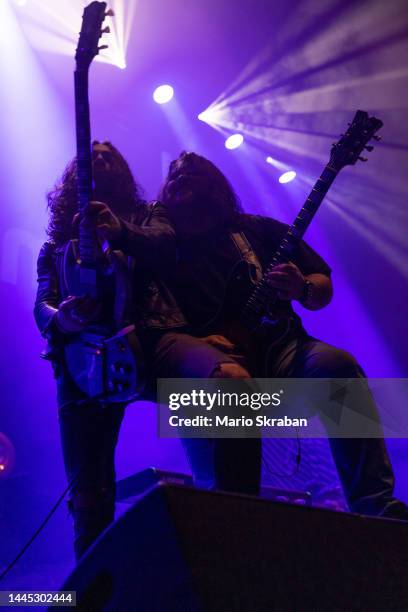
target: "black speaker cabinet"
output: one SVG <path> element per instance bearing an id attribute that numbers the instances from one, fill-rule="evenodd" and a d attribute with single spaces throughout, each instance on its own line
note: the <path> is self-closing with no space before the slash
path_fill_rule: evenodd
<path id="1" fill-rule="evenodd" d="M 120 612 L 321 612 L 387 612 L 408 610 L 408 524 L 397 521 L 371 518 L 319 509 L 274 502 L 247 496 L 205 491 L 177 485 L 160 484 L 144 496 L 101 536 L 61 588 L 77 592 L 77 609 L 89 612 L 99 611 Z"/>

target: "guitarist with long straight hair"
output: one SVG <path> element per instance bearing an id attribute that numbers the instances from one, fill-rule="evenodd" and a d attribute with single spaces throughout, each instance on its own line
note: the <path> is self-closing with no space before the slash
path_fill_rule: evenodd
<path id="1" fill-rule="evenodd" d="M 111 276 L 107 276 L 98 302 L 88 296 L 71 296 L 67 293 L 64 276 L 64 256 L 67 243 L 78 235 L 79 225 L 76 194 L 76 159 L 67 166 L 60 182 L 48 195 L 49 222 L 48 227 L 48 240 L 41 249 L 38 260 L 38 288 L 34 312 L 38 327 L 48 342 L 48 347 L 43 356 L 52 361 L 57 385 L 57 399 L 63 454 L 68 481 L 73 483 L 70 496 L 69 507 L 74 520 L 75 540 L 75 554 L 78 559 L 104 528 L 114 519 L 115 485 L 114 453 L 120 427 L 124 414 L 125 402 L 114 403 L 104 402 L 103 398 L 90 398 L 74 381 L 67 366 L 64 350 L 76 336 L 94 324 L 110 320 L 114 296 L 114 285 Z M 137 324 L 142 335 L 144 330 L 178 327 L 184 323 L 174 301 L 161 285 L 158 276 L 166 262 L 175 262 L 175 238 L 173 229 L 169 224 L 164 206 L 157 203 L 146 203 L 125 159 L 111 143 L 93 142 L 94 199 L 81 223 L 93 229 L 99 240 L 109 242 L 110 248 L 128 257 L 128 280 L 135 290 L 127 295 L 124 309 L 130 322 Z"/>
<path id="2" fill-rule="evenodd" d="M 197 154 L 184 152 L 170 164 L 168 176 L 161 190 L 161 199 L 167 205 L 170 218 L 176 230 L 178 245 L 177 263 L 167 276 L 167 281 L 190 325 L 189 333 L 168 333 L 161 338 L 156 348 L 156 372 L 159 377 L 206 378 L 292 377 L 297 378 L 364 378 L 363 369 L 349 353 L 309 336 L 291 305 L 292 300 L 300 302 L 304 308 L 315 310 L 325 307 L 332 298 L 331 270 L 325 261 L 301 239 L 287 259 L 270 267 L 270 263 L 299 228 L 295 225 L 287 238 L 288 227 L 273 219 L 244 213 L 227 179 L 213 163 Z M 393 496 L 394 478 L 383 438 L 357 439 L 331 438 L 330 446 L 350 510 L 360 513 L 408 520 L 408 507 Z M 254 494 L 259 492 L 261 469 L 261 439 L 182 439 L 198 484 L 209 487 Z M 262 291 L 260 295 L 253 291 L 247 301 L 248 309 L 255 315 L 269 286 L 277 296 L 276 310 L 284 323 L 280 330 L 277 324 L 277 340 L 268 345 L 269 328 L 257 330 L 252 324 L 254 317 L 239 318 L 238 314 L 245 314 L 242 280 L 246 270 L 250 271 L 252 284 Z M 235 280 L 239 290 L 228 289 L 234 270 L 238 270 Z M 374 419 L 378 419 L 375 405 L 371 400 L 370 407 Z M 323 173 L 322 185 L 329 177 Z M 266 310 L 263 316 L 268 319 L 269 314 Z"/>

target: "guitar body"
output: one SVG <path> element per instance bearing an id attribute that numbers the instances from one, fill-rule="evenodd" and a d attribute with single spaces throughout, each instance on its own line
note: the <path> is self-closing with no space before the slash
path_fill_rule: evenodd
<path id="1" fill-rule="evenodd" d="M 232 342 L 237 348 L 238 352 L 245 355 L 245 360 L 251 372 L 258 377 L 268 376 L 267 357 L 269 350 L 283 342 L 287 338 L 291 328 L 291 318 L 286 311 L 279 309 L 279 302 L 271 298 L 262 317 L 258 317 L 253 321 L 244 323 L 242 316 L 243 310 L 257 283 L 253 277 L 253 266 L 244 260 L 240 260 L 234 267 L 230 275 L 221 309 L 205 329 L 206 335 L 219 334 L 224 336 Z"/>
<path id="2" fill-rule="evenodd" d="M 74 334 L 65 346 L 65 360 L 71 376 L 80 389 L 90 398 L 103 400 L 108 403 L 120 403 L 135 401 L 143 391 L 145 382 L 145 370 L 142 350 L 133 324 L 121 328 L 114 324 L 114 310 L 119 320 L 122 319 L 124 307 L 128 298 L 126 276 L 128 272 L 126 263 L 119 253 L 113 252 L 109 254 L 109 259 L 101 253 L 95 260 L 95 266 L 86 269 L 78 264 L 78 240 L 70 240 L 65 247 L 62 268 L 62 279 L 66 295 L 80 295 L 86 288 L 86 276 L 91 281 L 89 295 L 103 301 L 108 311 L 101 321 L 87 327 L 84 331 Z M 103 299 L 107 288 L 114 289 L 114 299 Z M 96 289 L 96 296 L 92 295 L 92 288 Z"/>

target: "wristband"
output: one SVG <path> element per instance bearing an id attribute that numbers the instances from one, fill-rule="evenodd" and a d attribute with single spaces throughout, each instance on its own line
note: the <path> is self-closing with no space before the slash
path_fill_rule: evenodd
<path id="1" fill-rule="evenodd" d="M 314 291 L 314 287 L 313 283 L 309 280 L 305 279 L 304 285 L 301 296 L 300 295 L 299 302 L 302 304 L 306 304 L 310 302 L 313 296 Z"/>

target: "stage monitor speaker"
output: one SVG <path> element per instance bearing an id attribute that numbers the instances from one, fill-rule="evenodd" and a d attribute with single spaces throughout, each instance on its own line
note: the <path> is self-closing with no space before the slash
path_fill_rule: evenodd
<path id="1" fill-rule="evenodd" d="M 175 484 L 182 485 L 193 486 L 193 479 L 191 475 L 162 470 L 154 467 L 150 467 L 116 482 L 116 501 L 129 504 L 138 501 L 139 497 L 147 492 L 147 490 L 160 483 Z M 262 486 L 260 496 L 272 500 L 291 503 L 295 503 L 301 505 L 312 505 L 312 497 L 310 492 L 304 491 L 285 489 L 267 486 Z"/>
<path id="2" fill-rule="evenodd" d="M 408 608 L 408 525 L 399 521 L 371 518 L 326 510 L 275 502 L 248 496 L 206 491 L 175 485 L 159 484 L 144 496 L 101 536 L 61 588 L 77 592 L 77 609 L 88 612 L 346 612 L 406 612 Z"/>

